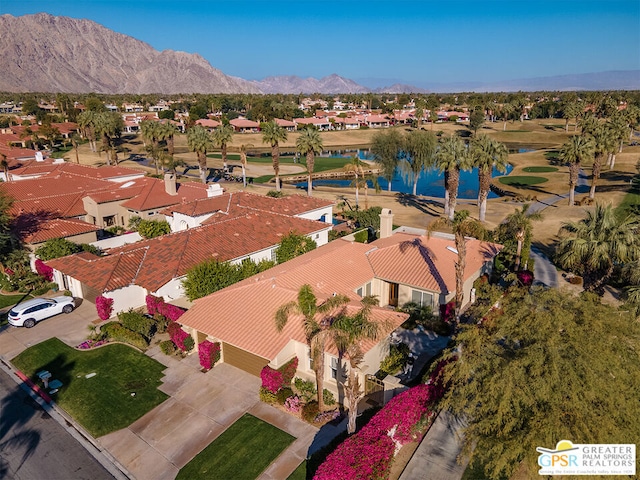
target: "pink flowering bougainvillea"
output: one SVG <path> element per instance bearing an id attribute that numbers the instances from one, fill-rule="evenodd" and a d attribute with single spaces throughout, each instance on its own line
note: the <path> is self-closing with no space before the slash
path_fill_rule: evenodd
<path id="1" fill-rule="evenodd" d="M 272 393 L 276 393 L 282 388 L 283 382 L 283 376 L 281 372 L 272 368 L 267 365 L 262 369 L 260 374 L 262 382 L 262 387 Z"/>
<path id="2" fill-rule="evenodd" d="M 302 408 L 302 404 L 300 398 L 296 395 L 294 395 L 289 397 L 285 400 L 284 407 L 285 409 L 293 413 L 300 413 L 300 412 Z"/>
<path id="3" fill-rule="evenodd" d="M 165 303 L 162 298 L 151 295 L 146 295 L 146 304 L 148 313 L 153 316 L 157 313 L 163 316 L 172 321 L 176 321 L 185 311 L 185 310 L 181 308 L 174 305 Z"/>
<path id="4" fill-rule="evenodd" d="M 455 301 L 453 300 L 445 304 L 441 304 L 439 307 L 440 312 L 440 316 L 445 322 L 450 323 L 454 321 L 455 317 Z"/>
<path id="5" fill-rule="evenodd" d="M 190 335 L 182 329 L 178 323 L 172 322 L 168 326 L 167 331 L 169 334 L 170 338 L 177 347 L 182 351 L 186 351 L 185 341 Z"/>
<path id="6" fill-rule="evenodd" d="M 113 310 L 113 305 L 114 301 L 112 298 L 108 298 L 103 296 L 98 296 L 96 299 L 96 308 L 98 315 L 101 320 L 106 320 L 111 317 Z"/>
<path id="7" fill-rule="evenodd" d="M 333 451 L 319 467 L 314 476 L 314 480 L 367 479 L 387 478 L 389 470 L 396 448 L 418 438 L 420 422 L 432 413 L 431 406 L 442 397 L 444 390 L 442 370 L 448 361 L 441 361 L 430 377 L 429 384 L 416 386 L 396 396 L 389 402 L 357 433 L 349 437 Z"/>
<path id="8" fill-rule="evenodd" d="M 200 364 L 203 368 L 207 370 L 211 369 L 216 362 L 220 359 L 220 343 L 216 342 L 215 343 L 208 340 L 205 340 L 198 345 L 198 349 Z"/>
<path id="9" fill-rule="evenodd" d="M 53 269 L 47 265 L 40 259 L 36 259 L 35 264 L 36 272 L 42 277 L 46 280 L 50 282 L 53 280 Z"/>
<path id="10" fill-rule="evenodd" d="M 529 287 L 533 284 L 534 278 L 534 273 L 528 270 L 523 270 L 516 273 L 518 279 L 524 287 Z"/>
<path id="11" fill-rule="evenodd" d="M 297 356 L 296 356 L 281 367 L 279 370 L 282 374 L 283 382 L 283 387 L 289 387 L 294 377 L 298 367 L 298 360 Z"/>

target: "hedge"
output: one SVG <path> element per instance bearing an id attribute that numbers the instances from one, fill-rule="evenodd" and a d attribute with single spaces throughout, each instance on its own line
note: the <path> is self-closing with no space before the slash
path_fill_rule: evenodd
<path id="1" fill-rule="evenodd" d="M 134 346 L 144 351 L 148 346 L 147 340 L 140 334 L 132 331 L 122 326 L 120 323 L 114 321 L 106 324 L 101 327 L 101 332 L 106 333 L 106 335 L 115 341 L 123 342 Z"/>
<path id="2" fill-rule="evenodd" d="M 152 319 L 139 312 L 130 309 L 129 311 L 118 313 L 118 317 L 124 327 L 143 336 L 149 340 L 155 334 L 156 328 L 156 322 Z"/>

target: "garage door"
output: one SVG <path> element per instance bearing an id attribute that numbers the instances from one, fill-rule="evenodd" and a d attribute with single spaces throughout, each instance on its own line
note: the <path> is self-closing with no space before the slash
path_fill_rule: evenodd
<path id="1" fill-rule="evenodd" d="M 88 286 L 86 284 L 82 284 L 82 297 L 92 303 L 95 303 L 97 297 L 101 295 L 101 292 L 98 290 Z"/>
<path id="2" fill-rule="evenodd" d="M 224 362 L 234 366 L 256 376 L 260 376 L 261 369 L 268 364 L 269 360 L 266 359 L 253 354 L 239 348 L 223 342 L 222 347 Z"/>

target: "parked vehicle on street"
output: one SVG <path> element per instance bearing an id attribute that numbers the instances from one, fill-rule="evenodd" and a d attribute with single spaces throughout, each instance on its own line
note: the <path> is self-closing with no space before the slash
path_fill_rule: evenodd
<path id="1" fill-rule="evenodd" d="M 53 298 L 35 298 L 19 304 L 12 308 L 8 314 L 8 324 L 18 327 L 22 326 L 29 328 L 35 326 L 37 322 L 62 313 L 71 313 L 75 308 L 75 298 L 68 296 L 60 296 Z"/>

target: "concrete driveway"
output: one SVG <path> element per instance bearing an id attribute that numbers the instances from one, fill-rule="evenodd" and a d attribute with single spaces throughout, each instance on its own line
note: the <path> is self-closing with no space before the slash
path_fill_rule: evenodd
<path id="1" fill-rule="evenodd" d="M 56 336 L 72 347 L 87 339 L 89 328 L 93 321 L 98 319 L 96 309 L 93 303 L 80 299 L 76 299 L 77 308 L 69 314 L 60 314 L 37 323 L 33 328 L 15 327 L 8 325 L 0 327 L 0 352 L 6 359 L 11 359 L 29 347 Z"/>
<path id="2" fill-rule="evenodd" d="M 245 413 L 250 413 L 297 438 L 268 468 L 259 478 L 265 480 L 286 478 L 306 457 L 307 451 L 319 429 L 258 400 L 258 392 L 261 382 L 259 378 L 226 364 L 219 364 L 207 373 L 201 373 L 197 355 L 193 355 L 181 360 L 161 354 L 155 346 L 146 353 L 167 366 L 163 383 L 159 388 L 171 397 L 128 427 L 99 438 L 99 443 L 138 480 L 173 480 L 180 469 Z"/>

